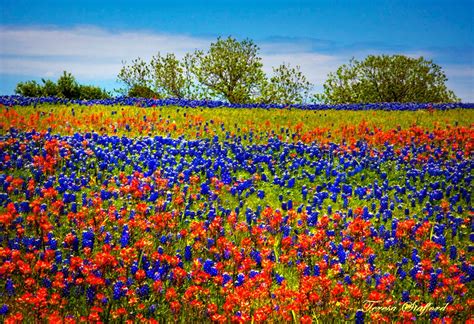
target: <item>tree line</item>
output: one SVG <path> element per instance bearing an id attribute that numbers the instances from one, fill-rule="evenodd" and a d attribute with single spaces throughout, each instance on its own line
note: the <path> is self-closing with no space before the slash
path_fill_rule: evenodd
<path id="1" fill-rule="evenodd" d="M 128 65 L 125 61 L 116 79 L 124 86 L 118 92 L 129 97 L 160 98 L 174 98 L 222 100 L 232 103 L 271 103 L 287 105 L 311 102 L 335 104 L 344 103 L 394 102 L 455 102 L 460 100 L 446 85 L 447 77 L 440 66 L 422 57 L 414 58 L 401 55 L 369 55 L 362 61 L 353 59 L 328 75 L 322 93 L 310 94 L 313 87 L 299 67 L 285 63 L 273 68 L 270 76 L 264 73 L 258 46 L 251 40 L 247 39 L 240 41 L 232 37 L 216 39 L 207 50 L 197 50 L 179 59 L 174 53 L 163 54 L 159 52 L 148 61 L 138 58 L 134 59 Z M 54 95 L 68 97 L 74 95 L 74 99 L 106 98 L 111 95 L 98 87 L 78 85 L 74 78 L 65 72 L 56 84 L 48 80 L 41 85 L 33 81 L 18 84 L 16 93 L 33 96 Z"/>
<path id="2" fill-rule="evenodd" d="M 62 75 L 58 78 L 57 82 L 47 79 L 49 80 L 42 79 L 40 84 L 34 80 L 23 82 L 19 82 L 16 86 L 15 93 L 29 97 L 58 97 L 70 99 L 81 99 L 85 100 L 94 99 L 104 99 L 112 97 L 110 93 L 96 86 L 79 84 L 71 73 L 64 71 Z"/>

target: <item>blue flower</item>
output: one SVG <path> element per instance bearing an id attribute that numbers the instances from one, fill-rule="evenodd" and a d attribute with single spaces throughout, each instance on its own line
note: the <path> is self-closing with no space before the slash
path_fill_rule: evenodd
<path id="1" fill-rule="evenodd" d="M 10 296 L 14 296 L 15 294 L 15 290 L 13 282 L 11 278 L 8 278 L 5 285 L 5 289 L 9 297 Z"/>
<path id="2" fill-rule="evenodd" d="M 191 261 L 192 259 L 192 247 L 189 245 L 188 244 L 185 248 L 184 257 L 185 255 L 185 260 L 187 261 Z"/>
<path id="3" fill-rule="evenodd" d="M 145 284 L 140 287 L 136 289 L 136 292 L 139 297 L 143 300 L 149 297 L 150 291 L 149 285 Z"/>
<path id="4" fill-rule="evenodd" d="M 9 310 L 8 305 L 4 304 L 0 307 L 0 315 L 5 315 L 7 314 Z"/>
<path id="5" fill-rule="evenodd" d="M 277 273 L 275 275 L 275 279 L 278 285 L 281 285 L 285 279 L 285 278 Z"/>
<path id="6" fill-rule="evenodd" d="M 124 225 L 122 232 L 121 238 L 120 239 L 120 243 L 122 248 L 127 246 L 129 243 L 130 236 L 129 233 L 128 225 Z"/>
<path id="7" fill-rule="evenodd" d="M 234 284 L 235 284 L 236 287 L 240 286 L 244 283 L 245 279 L 245 275 L 241 273 L 240 272 L 237 276 L 237 279 Z"/>
<path id="8" fill-rule="evenodd" d="M 87 303 L 90 305 L 92 305 L 94 301 L 96 294 L 96 292 L 94 288 L 90 286 L 86 288 L 86 295 Z"/>
<path id="9" fill-rule="evenodd" d="M 114 300 L 118 300 L 122 297 L 126 295 L 125 294 L 122 288 L 124 287 L 124 283 L 122 281 L 118 281 L 114 284 L 113 289 L 113 298 Z"/>
<path id="10" fill-rule="evenodd" d="M 452 245 L 450 248 L 450 253 L 449 253 L 451 261 L 452 260 L 456 260 L 457 256 L 457 249 L 455 245 Z"/>
<path id="11" fill-rule="evenodd" d="M 356 324 L 363 324 L 364 322 L 364 312 L 360 310 L 358 310 L 355 315 L 355 320 Z"/>
<path id="12" fill-rule="evenodd" d="M 409 302 L 410 300 L 410 295 L 409 291 L 405 291 L 407 290 L 403 291 L 402 292 L 402 302 Z"/>
<path id="13" fill-rule="evenodd" d="M 91 230 L 84 230 L 82 236 L 82 247 L 83 249 L 87 247 L 93 250 L 95 237 L 94 232 Z"/>
<path id="14" fill-rule="evenodd" d="M 228 273 L 224 273 L 222 276 L 223 280 L 223 286 L 225 286 L 228 282 L 232 280 L 232 278 Z"/>

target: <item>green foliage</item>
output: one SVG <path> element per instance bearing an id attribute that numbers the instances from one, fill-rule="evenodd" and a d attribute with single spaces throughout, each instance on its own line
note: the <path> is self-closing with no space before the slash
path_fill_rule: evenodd
<path id="1" fill-rule="evenodd" d="M 42 79 L 43 84 L 42 89 L 42 96 L 49 97 L 58 96 L 58 91 L 59 93 L 58 87 L 56 83 L 50 80 L 48 80 Z"/>
<path id="2" fill-rule="evenodd" d="M 234 103 L 261 102 L 276 102 L 286 104 L 299 103 L 303 102 L 311 86 L 298 67 L 292 68 L 288 65 L 282 65 L 274 69 L 274 74 L 268 81 L 262 69 L 261 59 L 258 54 L 259 48 L 250 40 L 238 41 L 230 36 L 226 39 L 218 38 L 216 42 L 211 44 L 207 51 L 198 50 L 191 54 L 187 53 L 181 61 L 171 52 L 163 56 L 159 53 L 148 62 L 138 58 L 132 61 L 131 65 L 124 65 L 118 75 L 118 80 L 126 86 L 120 91 L 125 94 L 142 97 L 153 96 L 195 99 L 222 99 Z"/>
<path id="3" fill-rule="evenodd" d="M 191 90 L 191 83 L 190 72 L 186 63 L 185 60 L 182 61 L 178 60 L 174 54 L 170 53 L 163 57 L 159 52 L 157 55 L 153 57 L 150 64 L 153 72 L 154 82 L 156 91 L 165 97 L 186 98 L 191 98 L 190 88 Z M 189 55 L 185 59 L 190 59 Z"/>
<path id="4" fill-rule="evenodd" d="M 125 65 L 126 61 L 121 63 L 124 64 L 117 77 L 120 82 L 124 83 L 126 88 L 120 91 L 125 94 L 129 92 L 133 87 L 137 86 L 150 88 L 152 85 L 152 77 L 150 64 L 146 62 L 140 58 L 136 58 L 138 59 L 133 60 L 130 65 Z"/>
<path id="5" fill-rule="evenodd" d="M 83 100 L 98 99 L 106 99 L 111 97 L 109 93 L 108 93 L 104 90 L 98 87 L 89 85 L 79 85 L 79 89 L 80 97 L 79 99 Z"/>
<path id="6" fill-rule="evenodd" d="M 80 97 L 80 90 L 79 85 L 72 74 L 65 71 L 64 71 L 62 76 L 58 79 L 57 84 L 58 92 L 58 96 L 70 99 L 79 99 Z"/>
<path id="7" fill-rule="evenodd" d="M 253 100 L 260 84 L 264 78 L 262 67 L 261 59 L 258 55 L 259 48 L 250 40 L 247 39 L 240 42 L 233 38 L 229 37 L 226 39 L 218 38 L 216 42 L 211 44 L 208 52 L 198 51 L 195 52 L 195 63 L 193 66 L 193 72 L 200 83 L 212 91 L 212 93 L 226 99 L 232 103 L 242 103 L 249 102 Z"/>
<path id="8" fill-rule="evenodd" d="M 446 86 L 447 79 L 441 67 L 422 57 L 418 58 L 412 58 L 401 55 L 394 55 L 390 56 L 384 55 L 378 56 L 370 55 L 363 61 L 351 60 L 348 65 L 341 65 L 335 73 L 330 73 L 324 85 L 324 92 L 323 97 L 324 101 L 335 104 L 342 103 L 387 102 L 454 102 L 460 100 Z"/>
<path id="9" fill-rule="evenodd" d="M 19 82 L 16 86 L 15 91 L 15 93 L 23 96 L 30 97 L 40 97 L 42 94 L 42 87 L 36 81 L 32 80 L 32 81 Z"/>
<path id="10" fill-rule="evenodd" d="M 25 96 L 32 97 L 51 97 L 55 96 L 70 99 L 101 99 L 110 98 L 110 94 L 98 87 L 89 85 L 79 85 L 72 74 L 64 71 L 62 76 L 58 79 L 57 83 L 50 80 L 42 79 L 42 85 L 33 80 L 34 81 L 19 82 L 16 87 L 15 93 Z"/>
<path id="11" fill-rule="evenodd" d="M 128 97 L 145 98 L 158 98 L 159 96 L 158 94 L 148 87 L 143 85 L 139 85 L 137 84 L 132 86 L 129 90 L 127 94 Z"/>
<path id="12" fill-rule="evenodd" d="M 260 101 L 267 103 L 277 103 L 286 105 L 303 103 L 308 95 L 311 85 L 301 71 L 299 65 L 294 68 L 287 64 L 283 64 L 273 69 L 273 76 L 267 81 L 262 82 L 261 95 Z"/>

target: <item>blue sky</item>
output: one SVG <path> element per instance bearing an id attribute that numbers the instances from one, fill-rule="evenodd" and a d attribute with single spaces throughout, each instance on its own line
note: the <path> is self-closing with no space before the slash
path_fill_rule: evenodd
<path id="1" fill-rule="evenodd" d="M 233 36 L 239 38 L 252 38 L 260 47 L 265 69 L 269 73 L 272 67 L 284 62 L 300 66 L 315 86 L 315 92 L 320 91 L 327 74 L 353 57 L 362 59 L 369 54 L 403 54 L 413 56 L 423 56 L 442 66 L 449 80 L 448 85 L 464 101 L 474 102 L 474 33 L 473 29 L 474 1 L 418 1 L 414 0 L 398 1 L 336 1 L 152 1 L 12 1 L 0 0 L 0 94 L 12 94 L 16 83 L 23 80 L 47 78 L 55 79 L 65 70 L 72 72 L 80 82 L 96 84 L 111 89 L 120 87 L 115 80 L 123 60 L 129 61 L 139 56 L 146 59 L 158 52 L 174 52 L 179 56 L 198 48 L 204 49 L 219 36 Z"/>

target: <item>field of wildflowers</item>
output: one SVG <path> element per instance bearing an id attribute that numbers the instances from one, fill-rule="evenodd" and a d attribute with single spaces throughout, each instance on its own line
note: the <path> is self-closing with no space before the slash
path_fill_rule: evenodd
<path id="1" fill-rule="evenodd" d="M 297 109 L 189 108 L 178 106 L 152 107 L 123 106 L 118 102 L 89 105 L 77 103 L 27 102 L 21 107 L 21 98 L 3 98 L 0 114 L 0 320 L 5 323 L 26 322 L 225 322 L 246 323 L 277 322 L 322 323 L 331 322 L 416 322 L 453 323 L 473 321 L 474 300 L 471 289 L 474 276 L 472 187 L 474 160 L 474 110 L 417 106 L 416 111 L 365 111 Z"/>

